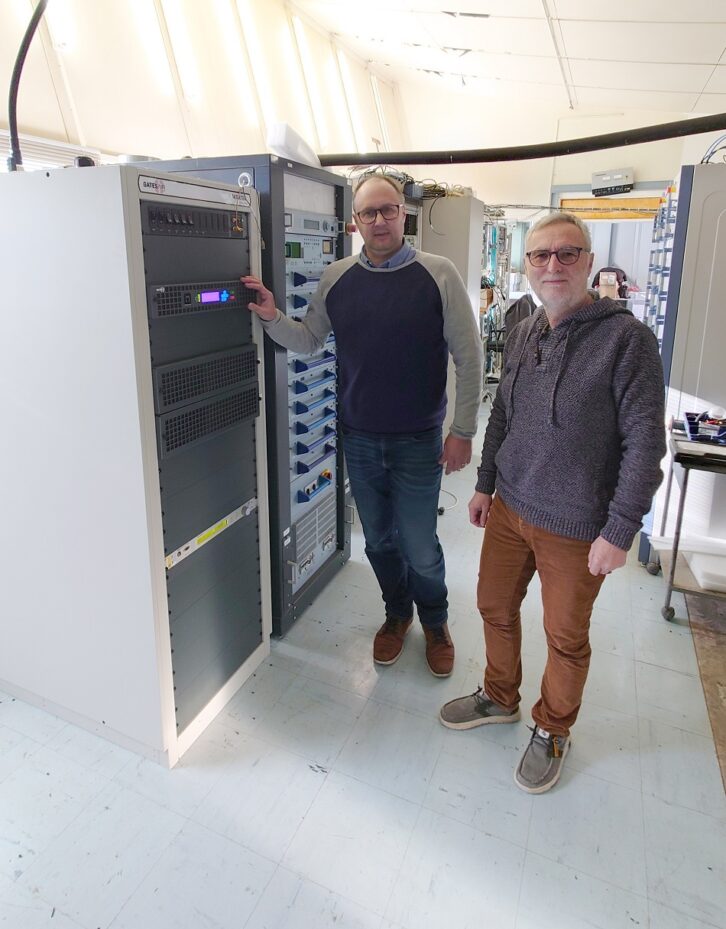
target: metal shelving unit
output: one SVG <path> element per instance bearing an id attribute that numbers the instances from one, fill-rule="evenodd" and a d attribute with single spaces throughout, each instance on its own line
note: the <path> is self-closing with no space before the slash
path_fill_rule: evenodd
<path id="1" fill-rule="evenodd" d="M 662 347 L 668 289 L 670 278 L 677 208 L 678 204 L 677 187 L 675 183 L 666 190 L 654 220 L 653 237 L 649 262 L 644 321 L 656 335 L 660 347 Z"/>

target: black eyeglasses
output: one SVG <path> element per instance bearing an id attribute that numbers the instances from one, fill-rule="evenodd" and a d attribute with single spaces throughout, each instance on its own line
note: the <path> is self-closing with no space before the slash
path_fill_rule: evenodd
<path id="1" fill-rule="evenodd" d="M 378 212 L 384 220 L 389 221 L 396 219 L 399 215 L 402 204 L 385 204 L 381 207 L 376 209 L 372 208 L 366 208 L 355 213 L 359 221 L 364 224 L 373 224 L 376 220 Z"/>
<path id="2" fill-rule="evenodd" d="M 537 249 L 526 253 L 526 256 L 533 267 L 543 267 L 549 264 L 551 255 L 555 255 L 559 263 L 563 265 L 571 265 L 576 263 L 579 259 L 582 252 L 589 253 L 589 250 L 582 247 L 565 246 L 556 250 Z"/>

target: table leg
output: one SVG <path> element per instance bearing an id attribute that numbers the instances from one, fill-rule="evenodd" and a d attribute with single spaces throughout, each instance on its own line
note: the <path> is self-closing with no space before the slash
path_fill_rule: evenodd
<path id="1" fill-rule="evenodd" d="M 670 606 L 680 538 L 682 521 L 684 510 L 689 474 L 689 469 L 684 467 L 684 475 L 680 495 L 673 542 L 672 557 L 669 574 L 665 603 L 661 611 L 662 615 L 666 620 L 671 621 L 675 615 L 675 610 Z"/>

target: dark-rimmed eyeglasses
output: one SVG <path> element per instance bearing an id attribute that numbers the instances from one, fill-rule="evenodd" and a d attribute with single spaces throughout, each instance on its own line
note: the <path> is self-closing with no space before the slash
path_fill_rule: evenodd
<path id="1" fill-rule="evenodd" d="M 360 222 L 364 224 L 373 224 L 376 220 L 378 212 L 384 221 L 391 221 L 396 219 L 399 215 L 402 204 L 394 204 L 385 204 L 379 208 L 365 208 L 359 211 L 355 214 Z"/>
<path id="2" fill-rule="evenodd" d="M 549 264 L 550 259 L 552 255 L 556 256 L 559 263 L 563 265 L 573 265 L 578 261 L 582 252 L 589 253 L 589 250 L 582 247 L 565 246 L 556 250 L 537 249 L 526 253 L 527 258 L 533 267 L 544 267 Z"/>

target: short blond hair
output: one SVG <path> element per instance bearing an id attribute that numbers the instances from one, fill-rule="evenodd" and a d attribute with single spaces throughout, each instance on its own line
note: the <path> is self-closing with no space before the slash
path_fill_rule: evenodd
<path id="1" fill-rule="evenodd" d="M 588 228 L 579 217 L 572 213 L 561 211 L 553 211 L 535 222 L 529 229 L 525 238 L 525 249 L 531 237 L 535 233 L 551 225 L 560 224 L 569 224 L 574 226 L 579 229 L 586 244 L 586 251 L 592 252 L 592 242 L 590 233 Z"/>
<path id="2" fill-rule="evenodd" d="M 367 183 L 374 180 L 380 180 L 389 184 L 395 191 L 399 198 L 399 202 L 404 203 L 403 187 L 401 183 L 395 178 L 389 175 L 381 173 L 370 173 L 361 178 L 356 184 L 353 191 L 353 204 L 358 193 L 363 186 Z"/>

